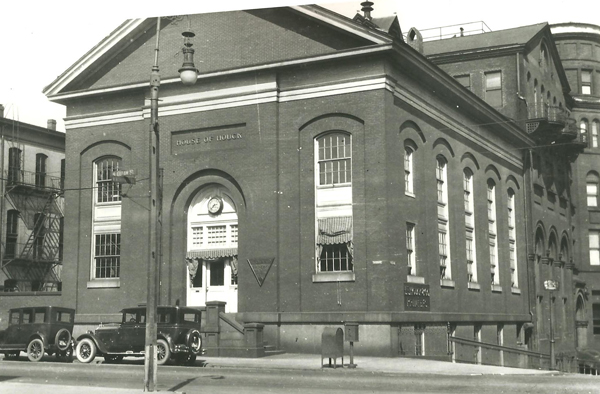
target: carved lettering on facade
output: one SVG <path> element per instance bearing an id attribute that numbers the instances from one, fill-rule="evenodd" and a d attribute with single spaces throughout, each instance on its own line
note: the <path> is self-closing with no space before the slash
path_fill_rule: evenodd
<path id="1" fill-rule="evenodd" d="M 216 142 L 237 140 L 242 139 L 242 133 L 234 133 L 232 134 L 226 134 L 214 135 L 206 136 L 202 138 L 198 138 L 180 139 L 175 141 L 175 146 L 195 145 L 199 144 Z"/>
<path id="2" fill-rule="evenodd" d="M 430 292 L 429 285 L 421 284 L 405 283 L 404 287 L 405 309 L 409 311 L 430 311 Z"/>

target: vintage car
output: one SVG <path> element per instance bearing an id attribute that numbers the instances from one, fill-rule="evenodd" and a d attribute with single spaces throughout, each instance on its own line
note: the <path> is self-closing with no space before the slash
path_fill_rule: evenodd
<path id="1" fill-rule="evenodd" d="M 40 361 L 46 352 L 49 356 L 55 354 L 57 359 L 61 361 L 72 361 L 73 350 L 72 337 L 75 310 L 68 308 L 43 306 L 41 307 L 32 307 L 14 308 L 9 311 L 8 329 L 0 331 L 0 353 L 4 354 L 7 359 L 17 358 L 21 351 L 25 351 L 29 360 L 35 362 Z"/>
<path id="2" fill-rule="evenodd" d="M 81 363 L 90 363 L 96 355 L 103 356 L 106 362 L 119 362 L 125 357 L 133 356 L 144 357 L 145 343 L 146 315 L 146 306 L 122 309 L 122 320 L 120 324 L 112 324 L 100 325 L 94 332 L 89 331 L 77 338 L 76 357 Z M 202 351 L 202 339 L 200 331 L 201 319 L 201 310 L 195 308 L 175 306 L 158 306 L 157 311 L 157 362 L 160 366 L 171 359 L 180 364 L 193 363 Z"/>

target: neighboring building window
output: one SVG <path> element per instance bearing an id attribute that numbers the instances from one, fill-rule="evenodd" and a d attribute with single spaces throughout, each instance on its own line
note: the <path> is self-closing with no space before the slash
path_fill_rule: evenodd
<path id="1" fill-rule="evenodd" d="M 113 182 L 113 171 L 117 171 L 120 166 L 120 159 L 114 158 L 107 158 L 100 161 L 96 162 L 96 181 L 95 179 L 97 190 L 97 203 L 116 202 L 121 201 L 121 186 L 119 183 Z"/>
<path id="2" fill-rule="evenodd" d="M 329 185 L 351 183 L 351 151 L 350 136 L 342 133 L 330 133 L 318 139 L 318 156 L 319 178 L 319 185 Z"/>
<path id="3" fill-rule="evenodd" d="M 600 231 L 589 231 L 589 245 L 590 265 L 600 265 Z"/>
<path id="4" fill-rule="evenodd" d="M 599 187 L 600 179 L 597 174 L 592 172 L 587 174 L 586 180 L 587 207 L 598 207 L 599 191 Z"/>
<path id="5" fill-rule="evenodd" d="M 111 234 L 95 234 L 94 257 L 94 278 L 97 279 L 120 278 L 120 254 L 121 234 L 117 233 Z"/>
<path id="6" fill-rule="evenodd" d="M 65 179 L 65 175 L 66 171 L 65 166 L 65 159 L 62 159 L 61 161 L 61 165 L 60 182 L 60 189 L 62 190 L 64 189 Z"/>
<path id="7" fill-rule="evenodd" d="M 351 174 L 352 162 L 351 135 L 339 132 L 322 135 L 315 141 L 318 176 L 316 180 L 316 198 L 317 202 L 316 223 L 316 272 L 353 272 L 353 250 L 352 235 L 353 231 L 352 210 L 352 178 Z M 331 194 L 326 194 L 330 188 L 322 188 L 322 186 L 332 186 L 336 185 L 337 191 L 333 200 Z"/>
<path id="8" fill-rule="evenodd" d="M 63 261 L 64 251 L 64 217 L 59 218 L 59 261 Z"/>
<path id="9" fill-rule="evenodd" d="M 414 229 L 415 225 L 411 223 L 406 223 L 406 241 L 407 257 L 408 275 L 417 275 L 416 268 L 415 243 L 414 233 Z"/>
<path id="10" fill-rule="evenodd" d="M 471 75 L 458 75 L 460 76 L 455 76 L 455 79 L 462 85 L 466 88 L 470 90 L 471 89 L 470 76 Z"/>
<path id="11" fill-rule="evenodd" d="M 23 179 L 21 157 L 22 152 L 19 148 L 13 147 L 9 149 L 8 177 L 8 183 L 10 184 L 17 183 L 21 183 Z"/>
<path id="12" fill-rule="evenodd" d="M 414 195 L 413 180 L 413 154 L 414 152 L 412 148 L 406 146 L 405 151 L 404 163 L 405 181 L 405 193 L 412 195 Z"/>
<path id="13" fill-rule="evenodd" d="M 600 335 L 600 304 L 596 303 L 592 305 L 592 306 L 593 332 L 594 335 Z"/>
<path id="14" fill-rule="evenodd" d="M 518 279 L 518 268 L 516 254 L 516 241 L 515 218 L 515 194 L 512 189 L 509 189 L 508 192 L 507 208 L 508 218 L 508 229 L 509 251 L 509 257 L 511 277 L 511 288 L 519 288 Z"/>
<path id="15" fill-rule="evenodd" d="M 595 148 L 599 147 L 598 142 L 598 136 L 600 128 L 600 123 L 597 119 L 592 122 L 591 133 L 590 147 Z"/>
<path id="16" fill-rule="evenodd" d="M 17 257 L 18 231 L 19 211 L 15 210 L 7 210 L 6 229 L 6 244 L 4 254 L 4 258 L 13 258 Z"/>
<path id="17" fill-rule="evenodd" d="M 436 162 L 437 201 L 438 215 L 438 248 L 440 272 L 440 280 L 452 280 L 451 272 L 450 245 L 449 235 L 448 204 L 447 175 L 447 160 L 443 157 L 438 155 Z"/>
<path id="18" fill-rule="evenodd" d="M 46 186 L 46 166 L 47 156 L 44 154 L 36 154 L 36 161 L 35 184 L 36 187 L 42 187 L 42 188 Z"/>
<path id="19" fill-rule="evenodd" d="M 485 73 L 485 101 L 490 105 L 494 107 L 502 107 L 502 79 L 501 72 L 493 72 Z"/>
<path id="20" fill-rule="evenodd" d="M 489 179 L 487 191 L 488 211 L 488 230 L 489 248 L 489 252 L 491 271 L 491 281 L 493 285 L 499 285 L 500 283 L 498 262 L 497 261 L 497 246 L 496 213 L 495 190 L 495 185 L 493 181 Z"/>
<path id="21" fill-rule="evenodd" d="M 592 93 L 592 71 L 590 70 L 582 70 L 581 73 L 581 94 L 586 95 L 591 95 Z"/>
<path id="22" fill-rule="evenodd" d="M 465 227 L 466 249 L 467 270 L 468 278 L 468 282 L 473 283 L 477 283 L 476 249 L 475 234 L 474 207 L 473 204 L 473 174 L 470 169 L 465 169 L 463 173 L 464 204 L 465 214 Z"/>
<path id="23" fill-rule="evenodd" d="M 43 213 L 36 213 L 34 216 L 34 235 L 33 255 L 34 259 L 43 259 L 46 257 L 44 251 L 44 241 L 46 233 L 46 215 Z"/>

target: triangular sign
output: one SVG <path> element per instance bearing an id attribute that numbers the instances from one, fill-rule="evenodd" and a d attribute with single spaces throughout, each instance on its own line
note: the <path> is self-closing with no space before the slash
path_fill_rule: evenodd
<path id="1" fill-rule="evenodd" d="M 247 259 L 249 265 L 260 287 L 262 286 L 267 275 L 274 261 L 274 258 L 255 258 L 251 259 Z"/>

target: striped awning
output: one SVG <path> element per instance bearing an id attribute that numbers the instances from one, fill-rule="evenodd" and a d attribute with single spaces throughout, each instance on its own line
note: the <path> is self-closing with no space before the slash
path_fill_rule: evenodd
<path id="1" fill-rule="evenodd" d="M 352 216 L 346 216 L 344 217 L 337 217 L 318 219 L 318 230 L 317 243 L 322 245 L 339 244 L 344 244 L 352 241 Z"/>
<path id="2" fill-rule="evenodd" d="M 196 250 L 188 251 L 186 257 L 190 259 L 214 259 L 224 257 L 232 257 L 238 254 L 237 248 L 221 248 L 223 249 Z"/>

